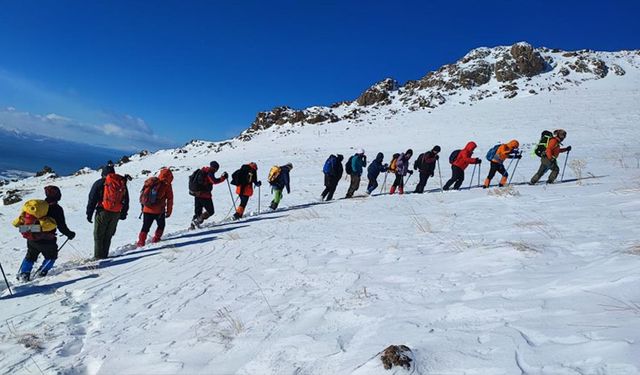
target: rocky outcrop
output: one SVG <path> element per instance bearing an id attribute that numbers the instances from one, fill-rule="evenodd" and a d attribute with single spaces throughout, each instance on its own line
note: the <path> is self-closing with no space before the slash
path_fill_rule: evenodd
<path id="1" fill-rule="evenodd" d="M 594 57 L 584 56 L 579 56 L 574 62 L 569 64 L 569 68 L 573 70 L 578 73 L 591 73 L 599 78 L 604 78 L 608 73 L 608 68 L 606 64 L 603 60 Z"/>
<path id="2" fill-rule="evenodd" d="M 542 57 L 539 52 L 534 49 L 530 44 L 522 42 L 511 46 L 509 53 L 503 53 L 500 58 L 496 61 L 495 68 L 496 79 L 500 82 L 511 81 L 523 77 L 531 77 L 541 73 L 545 70 L 545 61 Z"/>
<path id="3" fill-rule="evenodd" d="M 385 369 L 388 370 L 392 369 L 395 366 L 403 368 L 406 370 L 410 369 L 414 360 L 413 354 L 410 348 L 404 345 L 391 345 L 384 350 L 380 358 L 382 362 Z"/>
<path id="4" fill-rule="evenodd" d="M 56 174 L 54 170 L 50 167 L 48 166 L 44 166 L 43 169 L 37 172 L 36 172 L 35 176 L 38 177 L 39 177 L 50 174 L 54 175 Z"/>
<path id="5" fill-rule="evenodd" d="M 356 99 L 357 104 L 361 106 L 369 106 L 374 105 L 379 103 L 386 104 L 390 104 L 389 98 L 391 92 L 397 90 L 399 86 L 396 80 L 388 78 L 374 85 L 361 94 L 361 96 Z"/>
<path id="6" fill-rule="evenodd" d="M 488 83 L 490 81 L 492 74 L 492 68 L 491 64 L 483 60 L 481 60 L 462 68 L 458 72 L 458 79 L 462 87 L 466 88 L 470 88 Z"/>
<path id="7" fill-rule="evenodd" d="M 625 70 L 623 68 L 616 64 L 612 64 L 612 69 L 615 75 L 620 76 L 622 76 L 626 74 Z"/>
<path id="8" fill-rule="evenodd" d="M 4 206 L 5 205 L 9 205 L 17 203 L 21 201 L 22 201 L 24 193 L 25 194 L 29 192 L 21 190 L 15 189 L 12 190 L 8 190 L 2 197 Z"/>

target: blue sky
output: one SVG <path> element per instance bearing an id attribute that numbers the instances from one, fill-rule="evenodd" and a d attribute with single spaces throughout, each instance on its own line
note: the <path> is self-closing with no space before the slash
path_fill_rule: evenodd
<path id="1" fill-rule="evenodd" d="M 155 148 L 181 144 L 193 138 L 216 140 L 231 137 L 248 127 L 258 112 L 281 104 L 299 108 L 353 99 L 370 85 L 390 75 L 402 82 L 421 77 L 429 71 L 460 58 L 470 49 L 481 46 L 508 45 L 524 39 L 536 46 L 576 49 L 615 50 L 640 48 L 640 5 L 635 1 L 533 1 L 521 6 L 512 1 L 158 1 L 94 1 L 24 0 L 0 2 L 0 126 L 22 128 L 99 145 L 123 148 Z"/>

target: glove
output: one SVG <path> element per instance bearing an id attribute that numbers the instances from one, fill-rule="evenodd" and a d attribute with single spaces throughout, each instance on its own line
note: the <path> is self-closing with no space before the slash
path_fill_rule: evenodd
<path id="1" fill-rule="evenodd" d="M 480 158 L 476 158 L 476 164 L 481 164 L 482 160 Z"/>
<path id="2" fill-rule="evenodd" d="M 123 212 L 120 214 L 120 218 L 118 219 L 122 220 L 126 220 L 127 216 L 127 213 Z"/>
<path id="3" fill-rule="evenodd" d="M 408 170 L 408 174 L 411 175 L 413 174 L 413 171 L 412 170 Z"/>
<path id="4" fill-rule="evenodd" d="M 437 160 L 439 160 L 439 155 L 436 155 L 435 158 Z"/>
<path id="5" fill-rule="evenodd" d="M 261 185 L 261 181 L 256 181 L 255 184 L 256 186 L 260 187 Z"/>
<path id="6" fill-rule="evenodd" d="M 429 176 L 434 177 L 434 173 L 430 173 L 432 174 Z"/>
<path id="7" fill-rule="evenodd" d="M 69 235 L 66 237 L 70 240 L 72 240 L 76 237 L 76 233 L 72 231 L 71 231 Z"/>
<path id="8" fill-rule="evenodd" d="M 227 179 L 228 178 L 228 174 L 229 173 L 225 172 L 222 174 L 222 178 Z"/>
<path id="9" fill-rule="evenodd" d="M 89 223 L 93 223 L 92 218 L 93 220 L 93 214 L 87 214 L 87 220 Z"/>
<path id="10" fill-rule="evenodd" d="M 566 149 L 567 153 L 568 152 L 572 150 L 572 146 L 568 146 Z"/>
<path id="11" fill-rule="evenodd" d="M 522 154 L 518 154 L 514 157 L 517 159 L 521 159 L 522 158 Z"/>
<path id="12" fill-rule="evenodd" d="M 167 218 L 171 217 L 171 213 L 166 213 L 165 216 L 165 218 Z"/>

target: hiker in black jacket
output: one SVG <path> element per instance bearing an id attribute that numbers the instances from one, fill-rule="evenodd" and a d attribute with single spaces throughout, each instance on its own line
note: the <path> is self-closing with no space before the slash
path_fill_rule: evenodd
<path id="1" fill-rule="evenodd" d="M 415 189 L 414 193 L 423 193 L 429 177 L 433 177 L 434 175 L 437 160 L 439 159 L 439 155 L 438 155 L 441 150 L 440 146 L 435 145 L 432 150 L 420 155 L 416 160 L 414 164 L 414 170 L 419 170 L 419 182 Z"/>
<path id="2" fill-rule="evenodd" d="M 33 265 L 41 253 L 45 259 L 42 264 L 38 269 L 39 276 L 46 276 L 53 266 L 58 256 L 58 246 L 56 238 L 56 231 L 57 229 L 70 240 L 74 239 L 76 234 L 67 227 L 63 208 L 57 204 L 61 197 L 61 192 L 58 187 L 50 185 L 44 188 L 46 197 L 45 200 L 49 205 L 48 211 L 46 216 L 54 220 L 57 226 L 53 231 L 33 233 L 33 238 L 27 239 L 27 253 L 21 265 L 18 278 L 24 281 L 29 281 Z"/>
<path id="3" fill-rule="evenodd" d="M 336 155 L 331 155 L 327 160 L 323 169 L 324 177 L 324 182 L 325 188 L 321 195 L 323 200 L 327 200 L 328 201 L 333 199 L 333 194 L 335 193 L 338 183 L 341 178 L 343 173 L 343 169 L 342 162 L 344 158 L 341 154 Z"/>

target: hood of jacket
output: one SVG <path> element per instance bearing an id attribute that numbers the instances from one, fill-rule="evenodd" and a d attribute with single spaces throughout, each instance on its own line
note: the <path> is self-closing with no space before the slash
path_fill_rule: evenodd
<path id="1" fill-rule="evenodd" d="M 475 142 L 471 141 L 472 142 L 468 142 L 464 149 L 466 151 L 470 154 L 477 148 L 477 144 Z"/>
<path id="2" fill-rule="evenodd" d="M 384 158 L 384 156 L 382 152 L 379 152 L 376 157 L 375 160 L 376 161 L 382 163 L 382 162 Z"/>
<path id="3" fill-rule="evenodd" d="M 172 183 L 174 177 L 170 169 L 166 168 L 162 168 L 160 171 L 158 176 L 159 180 L 166 182 L 170 184 Z"/>

